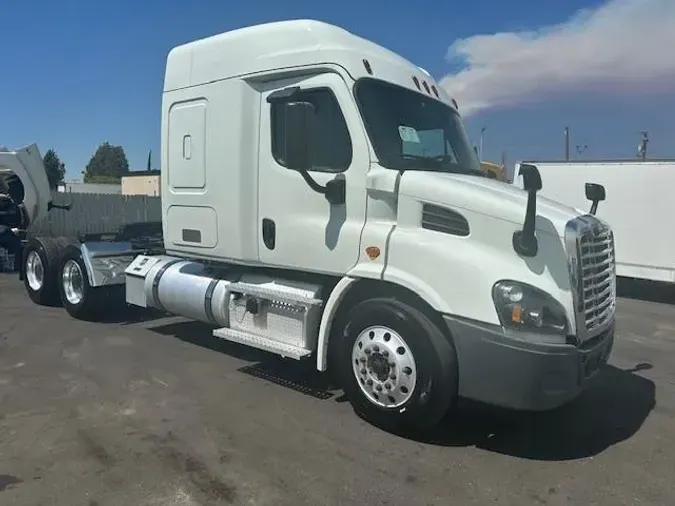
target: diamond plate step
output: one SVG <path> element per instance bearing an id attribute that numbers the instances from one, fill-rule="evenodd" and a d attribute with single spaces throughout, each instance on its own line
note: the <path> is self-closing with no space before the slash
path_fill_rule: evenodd
<path id="1" fill-rule="evenodd" d="M 270 352 L 286 357 L 300 360 L 311 355 L 312 351 L 308 349 L 298 347 L 268 338 L 224 327 L 213 331 L 213 336 L 234 342 Z"/>
<path id="2" fill-rule="evenodd" d="M 295 304 L 302 304 L 311 306 L 316 305 L 323 305 L 323 300 L 290 293 L 280 290 L 259 287 L 253 284 L 245 283 L 232 283 L 227 288 L 232 292 L 238 292 L 247 295 L 255 296 L 263 298 L 271 299 L 283 302 Z"/>

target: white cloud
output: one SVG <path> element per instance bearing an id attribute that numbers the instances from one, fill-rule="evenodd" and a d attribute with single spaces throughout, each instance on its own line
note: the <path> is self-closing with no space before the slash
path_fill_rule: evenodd
<path id="1" fill-rule="evenodd" d="M 565 22 L 558 25 L 544 27 L 535 31 L 498 33 L 489 35 L 478 35 L 455 41 L 448 50 L 448 59 L 463 62 L 463 70 L 441 78 L 441 84 L 458 102 L 462 114 L 466 116 L 479 111 L 495 107 L 506 107 L 545 98 L 560 92 L 596 91 L 611 92 L 647 92 L 675 90 L 675 0 L 611 0 L 594 10 L 581 10 Z"/>

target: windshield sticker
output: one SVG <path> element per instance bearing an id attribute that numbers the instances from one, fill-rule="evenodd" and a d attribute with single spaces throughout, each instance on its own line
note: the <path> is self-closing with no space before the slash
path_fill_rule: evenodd
<path id="1" fill-rule="evenodd" d="M 414 128 L 402 125 L 398 127 L 399 135 L 403 142 L 407 142 L 419 144 L 420 143 L 420 139 L 417 132 Z"/>

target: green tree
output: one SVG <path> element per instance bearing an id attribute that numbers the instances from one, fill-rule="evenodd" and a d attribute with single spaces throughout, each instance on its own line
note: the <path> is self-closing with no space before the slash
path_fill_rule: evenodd
<path id="1" fill-rule="evenodd" d="M 57 154 L 53 149 L 49 149 L 45 154 L 43 158 L 43 163 L 45 167 L 49 183 L 51 189 L 55 189 L 64 179 L 66 171 L 65 164 L 60 159 Z"/>
<path id="2" fill-rule="evenodd" d="M 126 175 L 129 171 L 129 164 L 122 146 L 115 146 L 105 142 L 99 146 L 87 165 L 84 174 L 84 182 L 104 182 L 108 183 L 115 182 L 119 182 L 122 176 Z"/>

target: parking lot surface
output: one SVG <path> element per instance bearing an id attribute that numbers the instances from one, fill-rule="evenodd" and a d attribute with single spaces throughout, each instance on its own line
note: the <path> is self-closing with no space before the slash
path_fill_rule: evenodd
<path id="1" fill-rule="evenodd" d="M 355 416 L 349 404 L 308 364 L 299 364 L 212 338 L 208 327 L 173 317 L 142 321 L 127 315 L 101 324 L 73 320 L 61 309 L 32 306 L 16 276 L 0 274 L 0 505 L 83 506 L 304 505 L 515 505 L 673 505 L 675 496 L 675 305 L 622 298 L 618 304 L 618 335 L 613 357 L 589 390 L 573 404 L 555 412 L 528 416 L 462 402 L 460 414 L 420 442 L 381 432 Z"/>

